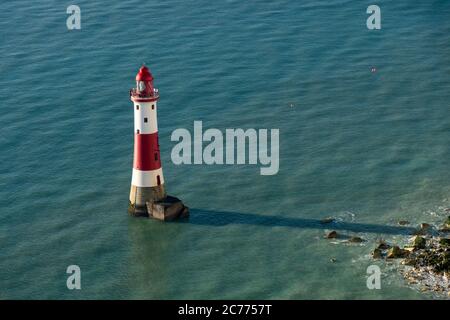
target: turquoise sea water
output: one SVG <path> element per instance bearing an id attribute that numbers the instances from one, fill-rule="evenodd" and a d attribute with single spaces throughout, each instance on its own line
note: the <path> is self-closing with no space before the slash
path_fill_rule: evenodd
<path id="1" fill-rule="evenodd" d="M 407 228 L 397 227 L 398 219 L 410 220 L 412 225 L 442 220 L 450 203 L 449 141 L 450 135 L 450 1 L 376 1 L 381 8 L 382 30 L 370 31 L 366 28 L 366 9 L 373 1 L 134 1 L 75 1 L 81 7 L 81 30 L 67 31 L 66 24 L 68 1 L 15 1 L 0 3 L 0 299 L 87 299 L 102 298 L 173 299 L 177 298 L 346 299 L 426 299 L 434 297 L 409 287 L 392 265 L 370 259 L 375 240 L 406 241 Z M 131 177 L 133 141 L 133 113 L 128 91 L 142 62 L 150 67 L 161 95 L 159 103 L 159 131 L 165 180 L 169 192 L 182 198 L 191 209 L 190 222 L 166 224 L 151 220 L 131 218 L 126 214 Z M 192 129 L 195 120 L 202 120 L 204 128 L 280 128 L 280 172 L 274 176 L 260 176 L 258 166 L 173 165 L 170 158 L 172 131 L 178 128 Z M 347 245 L 322 239 L 328 229 L 317 220 L 329 216 L 338 217 L 337 231 L 369 239 L 363 245 Z M 366 267 L 377 263 L 382 271 L 382 290 L 366 289 Z M 72 264 L 81 266 L 82 290 L 66 289 L 66 267 Z"/>

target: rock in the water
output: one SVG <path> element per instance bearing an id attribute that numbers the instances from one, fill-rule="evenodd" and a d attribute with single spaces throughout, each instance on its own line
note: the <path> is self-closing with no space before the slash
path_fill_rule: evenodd
<path id="1" fill-rule="evenodd" d="M 430 224 L 426 223 L 422 223 L 418 226 L 420 227 L 413 233 L 416 235 L 424 235 L 430 232 L 431 230 L 432 229 Z"/>
<path id="2" fill-rule="evenodd" d="M 386 250 L 390 248 L 391 248 L 391 246 L 385 242 L 383 241 L 381 241 L 378 246 L 377 248 L 381 250 Z"/>
<path id="3" fill-rule="evenodd" d="M 329 232 L 326 236 L 326 238 L 331 239 L 338 238 L 339 235 L 338 234 L 336 231 L 333 231 Z"/>
<path id="4" fill-rule="evenodd" d="M 331 223 L 335 221 L 335 219 L 331 217 L 326 217 L 328 218 L 325 218 L 321 220 L 320 221 L 321 224 L 327 224 Z"/>
<path id="5" fill-rule="evenodd" d="M 409 253 L 409 251 L 402 249 L 401 248 L 397 246 L 393 246 L 388 252 L 386 258 L 391 259 L 399 258 L 403 258 L 407 256 Z"/>
<path id="6" fill-rule="evenodd" d="M 374 250 L 372 254 L 372 257 L 375 259 L 380 259 L 382 257 L 382 253 L 381 249 L 377 248 L 375 249 Z"/>
<path id="7" fill-rule="evenodd" d="M 337 259 L 333 257 L 334 258 L 330 258 L 330 262 L 334 263 L 337 262 Z"/>
<path id="8" fill-rule="evenodd" d="M 355 243 L 360 243 L 366 241 L 360 237 L 356 236 L 351 237 L 348 241 L 348 242 Z"/>
<path id="9" fill-rule="evenodd" d="M 425 230 L 427 230 L 431 228 L 431 225 L 427 223 L 421 223 L 420 225 L 420 229 Z"/>
<path id="10" fill-rule="evenodd" d="M 426 246 L 426 239 L 420 236 L 416 236 L 413 241 L 414 245 L 414 249 L 418 250 L 419 249 L 424 249 Z"/>
<path id="11" fill-rule="evenodd" d="M 397 224 L 404 226 L 404 225 L 408 225 L 411 223 L 409 221 L 405 220 L 401 220 L 397 222 L 399 223 Z"/>

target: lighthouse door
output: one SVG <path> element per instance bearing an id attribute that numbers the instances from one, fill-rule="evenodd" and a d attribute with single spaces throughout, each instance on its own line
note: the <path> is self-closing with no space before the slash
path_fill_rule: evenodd
<path id="1" fill-rule="evenodd" d="M 157 185 L 160 186 L 161 184 L 160 176 L 158 174 L 157 176 Z"/>

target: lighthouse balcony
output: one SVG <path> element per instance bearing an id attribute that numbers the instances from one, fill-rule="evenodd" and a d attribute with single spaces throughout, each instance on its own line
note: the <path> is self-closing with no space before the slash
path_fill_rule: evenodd
<path id="1" fill-rule="evenodd" d="M 154 89 L 153 92 L 149 93 L 141 92 L 136 89 L 137 88 L 133 88 L 131 89 L 130 90 L 130 97 L 139 98 L 146 98 L 155 99 L 159 98 L 159 93 L 157 89 Z"/>

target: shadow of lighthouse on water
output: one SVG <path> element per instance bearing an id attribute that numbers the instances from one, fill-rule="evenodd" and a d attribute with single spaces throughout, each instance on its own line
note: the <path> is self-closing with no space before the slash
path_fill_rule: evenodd
<path id="1" fill-rule="evenodd" d="M 332 226 L 334 230 L 348 231 L 362 233 L 370 233 L 396 235 L 408 235 L 414 232 L 416 229 L 412 227 L 361 223 L 339 221 L 325 224 L 319 219 L 297 218 L 278 216 L 271 216 L 252 213 L 246 213 L 219 211 L 190 208 L 191 214 L 188 222 L 195 225 L 220 226 L 224 226 L 234 224 L 263 226 L 270 227 L 283 227 L 303 229 L 328 229 Z"/>

